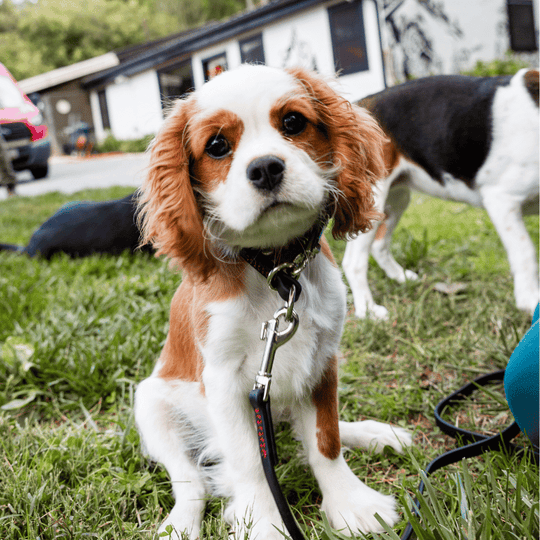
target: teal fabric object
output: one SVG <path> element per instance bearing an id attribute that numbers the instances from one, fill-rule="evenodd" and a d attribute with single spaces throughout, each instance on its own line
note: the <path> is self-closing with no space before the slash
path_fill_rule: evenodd
<path id="1" fill-rule="evenodd" d="M 526 434 L 535 446 L 539 446 L 539 362 L 539 313 L 540 303 L 536 308 L 533 318 L 532 326 L 522 339 L 512 354 L 505 371 L 504 384 L 507 400 L 512 413 L 522 432 Z"/>

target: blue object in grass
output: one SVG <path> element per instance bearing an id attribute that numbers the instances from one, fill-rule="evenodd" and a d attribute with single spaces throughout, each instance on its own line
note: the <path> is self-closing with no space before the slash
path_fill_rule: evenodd
<path id="1" fill-rule="evenodd" d="M 505 371 L 504 384 L 507 400 L 512 413 L 522 432 L 526 434 L 535 446 L 539 446 L 539 362 L 539 315 L 540 303 L 535 310 L 531 327 L 522 339 L 512 354 Z"/>

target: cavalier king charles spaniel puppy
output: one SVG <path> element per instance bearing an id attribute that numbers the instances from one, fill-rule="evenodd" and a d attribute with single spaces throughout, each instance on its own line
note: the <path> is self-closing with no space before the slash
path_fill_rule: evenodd
<path id="1" fill-rule="evenodd" d="M 263 66 L 245 65 L 215 77 L 186 98 L 176 102 L 151 147 L 149 173 L 141 189 L 139 218 L 145 241 L 151 242 L 182 269 L 182 282 L 172 300 L 168 336 L 151 376 L 138 385 L 135 402 L 135 417 L 146 453 L 168 469 L 176 503 L 159 531 L 171 524 L 179 537 L 198 538 L 207 494 L 228 497 L 224 516 L 239 538 L 282 539 L 283 524 L 262 469 L 255 419 L 248 397 L 261 363 L 265 344 L 260 337 L 261 323 L 270 319 L 285 302 L 267 285 L 267 280 L 242 257 L 243 249 L 259 250 L 277 256 L 325 215 L 331 218 L 333 237 L 345 238 L 367 230 L 378 216 L 373 207 L 372 187 L 384 171 L 382 148 L 384 135 L 369 114 L 340 97 L 320 76 L 298 69 L 281 70 Z M 290 422 L 303 447 L 323 496 L 321 506 L 332 526 L 346 534 L 383 530 L 375 517 L 376 512 L 391 526 L 398 519 L 393 498 L 370 489 L 351 472 L 342 454 L 341 444 L 381 450 L 387 444 L 399 451 L 412 442 L 408 431 L 372 421 L 346 423 L 338 420 L 338 370 L 339 344 L 346 313 L 346 290 L 325 238 L 321 238 L 321 252 L 309 262 L 299 279 L 303 292 L 294 306 L 300 321 L 296 335 L 276 352 L 271 395 L 273 418 Z"/>

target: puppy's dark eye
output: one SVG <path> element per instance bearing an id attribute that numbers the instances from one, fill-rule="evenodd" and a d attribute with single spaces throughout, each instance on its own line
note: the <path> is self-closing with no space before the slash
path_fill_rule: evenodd
<path id="1" fill-rule="evenodd" d="M 293 136 L 302 133 L 306 127 L 307 123 L 307 119 L 299 112 L 290 112 L 285 115 L 282 120 L 283 128 L 285 134 Z"/>
<path id="2" fill-rule="evenodd" d="M 219 159 L 224 157 L 228 155 L 231 151 L 229 142 L 227 140 L 223 135 L 219 134 L 210 138 L 207 143 L 205 149 L 206 153 L 211 157 L 215 159 Z"/>

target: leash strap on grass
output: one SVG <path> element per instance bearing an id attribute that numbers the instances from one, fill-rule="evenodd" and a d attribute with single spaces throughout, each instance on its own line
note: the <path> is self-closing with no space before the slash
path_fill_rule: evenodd
<path id="1" fill-rule="evenodd" d="M 465 399 L 480 387 L 494 381 L 503 381 L 505 370 L 501 370 L 496 372 L 484 375 L 467 384 L 440 402 L 435 409 L 435 417 L 438 427 L 445 433 L 454 438 L 460 438 L 465 441 L 473 441 L 469 444 L 452 450 L 436 458 L 427 465 L 424 475 L 428 476 L 442 467 L 455 463 L 463 459 L 475 457 L 485 452 L 502 449 L 512 452 L 521 451 L 525 452 L 529 450 L 537 464 L 539 460 L 538 449 L 531 450 L 511 443 L 510 441 L 519 434 L 521 430 L 515 421 L 499 434 L 489 437 L 485 435 L 460 428 L 442 419 L 442 413 L 447 406 Z M 412 524 L 409 522 L 402 535 L 400 540 L 409 540 L 413 532 Z M 418 517 L 420 506 L 419 500 L 415 499 L 413 506 L 413 513 Z M 418 491 L 423 494 L 425 483 L 421 481 Z"/>
<path id="2" fill-rule="evenodd" d="M 306 540 L 298 526 L 292 514 L 287 501 L 281 490 L 275 471 L 275 467 L 277 463 L 277 456 L 272 419 L 270 408 L 270 398 L 264 399 L 264 388 L 258 388 L 251 391 L 249 395 L 250 402 L 255 412 L 258 439 L 263 468 L 267 481 L 283 521 L 290 535 L 293 540 Z"/>

